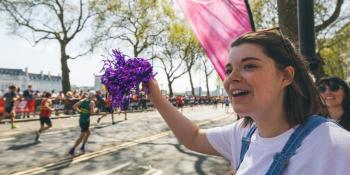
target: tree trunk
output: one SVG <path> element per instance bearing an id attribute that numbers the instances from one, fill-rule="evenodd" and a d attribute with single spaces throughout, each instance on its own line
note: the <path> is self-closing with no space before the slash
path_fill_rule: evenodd
<path id="1" fill-rule="evenodd" d="M 65 49 L 67 44 L 65 43 L 60 43 L 61 51 L 61 62 L 62 80 L 62 89 L 64 93 L 71 90 L 71 88 L 69 76 L 70 71 L 67 62 L 69 58 L 67 54 Z"/>
<path id="2" fill-rule="evenodd" d="M 169 95 L 169 97 L 173 97 L 172 83 L 169 79 L 168 81 Z"/>
<path id="3" fill-rule="evenodd" d="M 134 45 L 133 47 L 134 57 L 138 57 L 137 45 Z"/>
<path id="4" fill-rule="evenodd" d="M 205 79 L 206 77 L 206 84 L 207 94 L 208 98 L 210 96 L 209 85 L 208 77 L 206 74 Z"/>
<path id="5" fill-rule="evenodd" d="M 195 96 L 195 92 L 192 78 L 191 72 L 190 69 L 192 68 L 189 68 L 188 71 L 189 78 L 191 87 L 191 93 L 194 97 Z"/>
<path id="6" fill-rule="evenodd" d="M 298 48 L 298 28 L 297 9 L 297 0 L 278 0 L 277 3 L 278 7 L 278 11 L 279 25 L 281 30 L 284 35 L 290 39 L 297 48 Z"/>
<path id="7" fill-rule="evenodd" d="M 299 51 L 298 25 L 298 7 L 297 0 L 278 0 L 277 3 L 278 7 L 278 11 L 279 23 L 282 33 L 290 39 Z M 319 55 L 314 58 L 308 58 L 307 60 L 310 64 L 310 68 L 311 72 L 315 77 L 317 79 L 322 76 L 324 75 L 324 73 L 322 68 L 323 62 L 322 64 L 322 59 Z"/>

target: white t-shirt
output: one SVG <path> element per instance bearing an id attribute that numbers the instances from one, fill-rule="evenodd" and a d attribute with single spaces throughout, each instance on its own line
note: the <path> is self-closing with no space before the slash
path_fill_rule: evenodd
<path id="1" fill-rule="evenodd" d="M 296 150 L 296 154 L 290 158 L 289 163 L 283 173 L 285 175 L 341 175 L 350 174 L 350 133 L 344 129 L 331 122 L 326 122 L 314 129 L 303 141 L 300 147 Z M 295 129 L 293 128 L 278 136 L 271 138 L 266 138 L 260 137 L 257 130 L 252 136 L 250 145 L 241 164 L 239 169 L 236 173 L 236 175 L 249 175 L 266 174 L 273 160 L 273 157 L 276 153 L 281 152 L 285 144 Z M 246 135 L 250 128 L 242 128 L 241 125 L 242 119 L 232 124 L 223 127 L 219 127 L 205 130 L 207 137 L 211 145 L 224 157 L 230 161 L 233 169 L 238 166 L 241 147 L 241 143 L 242 137 Z"/>

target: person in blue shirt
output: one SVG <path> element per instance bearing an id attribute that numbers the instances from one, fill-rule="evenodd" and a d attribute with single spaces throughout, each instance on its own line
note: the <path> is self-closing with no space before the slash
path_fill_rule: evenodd
<path id="1" fill-rule="evenodd" d="M 12 85 L 10 86 L 9 87 L 9 91 L 4 94 L 2 98 L 5 100 L 5 111 L 4 116 L 10 118 L 11 128 L 14 129 L 18 128 L 18 126 L 14 124 L 15 122 L 15 118 L 16 114 L 15 109 L 15 103 L 18 98 L 18 96 L 16 92 L 17 89 L 16 86 Z"/>

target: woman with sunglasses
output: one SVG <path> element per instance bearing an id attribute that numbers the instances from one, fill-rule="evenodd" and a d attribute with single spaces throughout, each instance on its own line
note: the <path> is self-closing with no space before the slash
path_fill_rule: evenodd
<path id="1" fill-rule="evenodd" d="M 347 130 L 350 131 L 350 90 L 348 86 L 343 80 L 338 77 L 332 76 L 328 76 L 330 77 L 324 77 L 320 79 L 317 83 L 318 90 L 329 112 L 329 117 L 338 123 Z"/>
<path id="2" fill-rule="evenodd" d="M 277 174 L 292 175 L 296 174 L 341 175 L 350 173 L 350 133 L 346 131 L 334 123 L 327 121 L 324 116 L 328 114 L 315 87 L 304 62 L 304 59 L 299 56 L 289 40 L 274 31 L 259 31 L 245 34 L 234 41 L 231 46 L 227 63 L 225 67 L 226 71 L 226 77 L 224 81 L 224 86 L 234 110 L 241 117 L 238 121 L 226 126 L 203 130 L 199 128 L 169 103 L 161 94 L 156 81 L 152 80 L 146 84 L 150 91 L 150 99 L 180 142 L 188 148 L 198 152 L 214 155 L 222 156 L 230 161 L 232 168 L 236 170 L 236 174 L 252 175 L 261 174 Z"/>

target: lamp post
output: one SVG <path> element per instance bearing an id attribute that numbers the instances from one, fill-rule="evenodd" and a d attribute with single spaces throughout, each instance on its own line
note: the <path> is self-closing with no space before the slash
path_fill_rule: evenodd
<path id="1" fill-rule="evenodd" d="M 306 57 L 310 65 L 310 70 L 317 80 L 318 79 L 322 76 L 320 70 L 322 61 L 321 61 L 320 57 L 316 56 L 315 51 L 315 37 L 314 16 L 314 0 L 299 0 L 297 1 L 298 5 L 298 29 L 299 45 L 301 54 Z"/>

